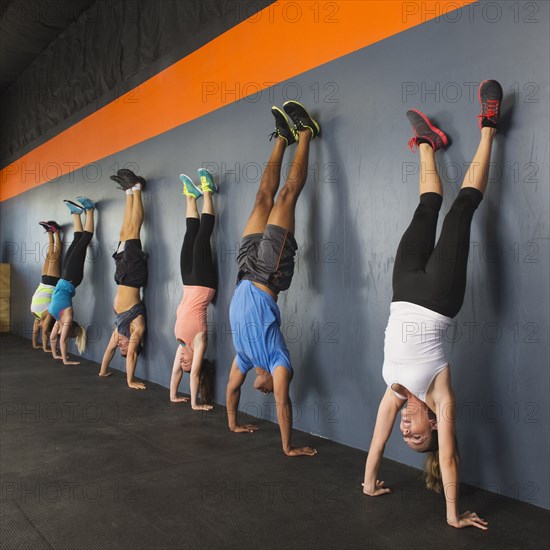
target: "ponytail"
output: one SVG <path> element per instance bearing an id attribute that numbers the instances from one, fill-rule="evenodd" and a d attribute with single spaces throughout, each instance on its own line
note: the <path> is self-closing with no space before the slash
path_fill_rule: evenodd
<path id="1" fill-rule="evenodd" d="M 83 326 L 77 325 L 76 345 L 80 355 L 82 355 L 84 352 L 86 348 L 87 340 L 87 335 L 86 330 Z"/>
<path id="2" fill-rule="evenodd" d="M 424 476 L 427 489 L 434 491 L 440 495 L 442 488 L 442 476 L 439 461 L 439 451 L 438 449 L 434 451 L 429 451 L 426 460 L 424 467 Z"/>
<path id="3" fill-rule="evenodd" d="M 199 377 L 199 389 L 202 400 L 205 403 L 210 403 L 213 398 L 214 374 L 214 366 L 212 362 L 204 358 L 200 372 Z"/>
<path id="4" fill-rule="evenodd" d="M 439 494 L 440 494 L 443 488 L 441 469 L 439 459 L 438 432 L 435 429 L 432 433 L 432 441 L 430 447 L 426 450 L 427 456 L 424 467 L 424 478 L 427 489 L 434 491 Z M 456 435 L 455 436 L 455 454 L 458 459 L 460 457 Z"/>

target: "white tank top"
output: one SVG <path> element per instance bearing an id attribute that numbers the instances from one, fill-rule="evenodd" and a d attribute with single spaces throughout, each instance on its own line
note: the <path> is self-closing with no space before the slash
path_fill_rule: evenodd
<path id="1" fill-rule="evenodd" d="M 425 402 L 427 392 L 433 380 L 448 364 L 444 351 L 443 345 L 447 328 L 453 324 L 452 319 L 421 306 L 407 302 L 392 302 L 390 309 L 390 315 L 385 334 L 383 377 L 390 389 L 393 383 L 400 384 L 421 400 Z M 394 392 L 401 400 L 407 397 Z"/>

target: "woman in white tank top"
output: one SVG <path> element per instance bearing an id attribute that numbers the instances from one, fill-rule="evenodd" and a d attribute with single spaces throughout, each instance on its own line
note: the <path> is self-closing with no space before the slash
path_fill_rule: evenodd
<path id="1" fill-rule="evenodd" d="M 409 228 L 405 231 L 396 255 L 393 277 L 393 296 L 385 338 L 383 374 L 387 389 L 381 401 L 366 464 L 363 491 L 366 495 L 377 496 L 391 492 L 384 482 L 378 479 L 378 469 L 395 421 L 401 410 L 400 430 L 407 445 L 417 452 L 428 453 L 426 468 L 426 486 L 438 492 L 445 488 L 447 523 L 456 528 L 472 526 L 485 530 L 488 523 L 472 512 L 460 513 L 458 508 L 459 460 L 455 434 L 455 403 L 451 382 L 450 370 L 443 347 L 445 333 L 460 309 L 464 300 L 471 220 L 486 188 L 492 144 L 498 122 L 502 91 L 500 84 L 492 79 L 480 84 L 479 97 L 482 108 L 479 120 L 481 139 L 461 189 L 445 219 L 439 240 L 435 247 L 436 228 L 443 192 L 435 161 L 435 152 L 447 145 L 448 141 L 444 133 L 433 125 L 423 113 L 413 110 L 406 112 L 415 133 L 408 146 L 420 149 L 420 202 Z"/>

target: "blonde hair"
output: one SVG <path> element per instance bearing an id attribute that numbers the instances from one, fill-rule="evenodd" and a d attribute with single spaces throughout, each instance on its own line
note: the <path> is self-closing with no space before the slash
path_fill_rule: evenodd
<path id="1" fill-rule="evenodd" d="M 76 344 L 80 355 L 82 355 L 84 352 L 86 348 L 87 340 L 87 335 L 86 330 L 83 326 L 79 325 L 78 326 L 76 337 Z"/>
<path id="2" fill-rule="evenodd" d="M 439 449 L 434 451 L 429 451 L 424 466 L 424 478 L 427 489 L 434 491 L 440 495 L 442 488 L 442 476 L 439 461 Z"/>
<path id="3" fill-rule="evenodd" d="M 431 444 L 427 451 L 427 456 L 424 467 L 424 476 L 426 488 L 440 494 L 443 488 L 441 469 L 439 459 L 438 437 L 437 430 L 433 430 L 432 435 L 433 439 Z M 455 434 L 455 452 L 458 460 L 460 457 L 458 447 L 458 442 Z"/>

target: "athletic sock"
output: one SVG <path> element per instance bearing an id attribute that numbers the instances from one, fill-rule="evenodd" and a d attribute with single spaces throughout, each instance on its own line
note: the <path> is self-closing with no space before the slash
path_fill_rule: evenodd
<path id="1" fill-rule="evenodd" d="M 126 189 L 125 193 L 127 194 L 125 195 L 133 195 L 133 189 L 131 188 L 127 189 Z"/>
<path id="2" fill-rule="evenodd" d="M 482 126 L 483 127 L 497 128 L 497 125 L 487 118 L 483 118 L 481 127 Z"/>
<path id="3" fill-rule="evenodd" d="M 416 143 L 418 146 L 423 143 L 430 145 L 432 147 L 433 147 L 432 143 L 428 140 L 423 138 L 416 138 Z"/>
<path id="4" fill-rule="evenodd" d="M 132 191 L 142 191 L 143 187 L 141 183 L 136 183 L 132 188 L 131 187 Z"/>

